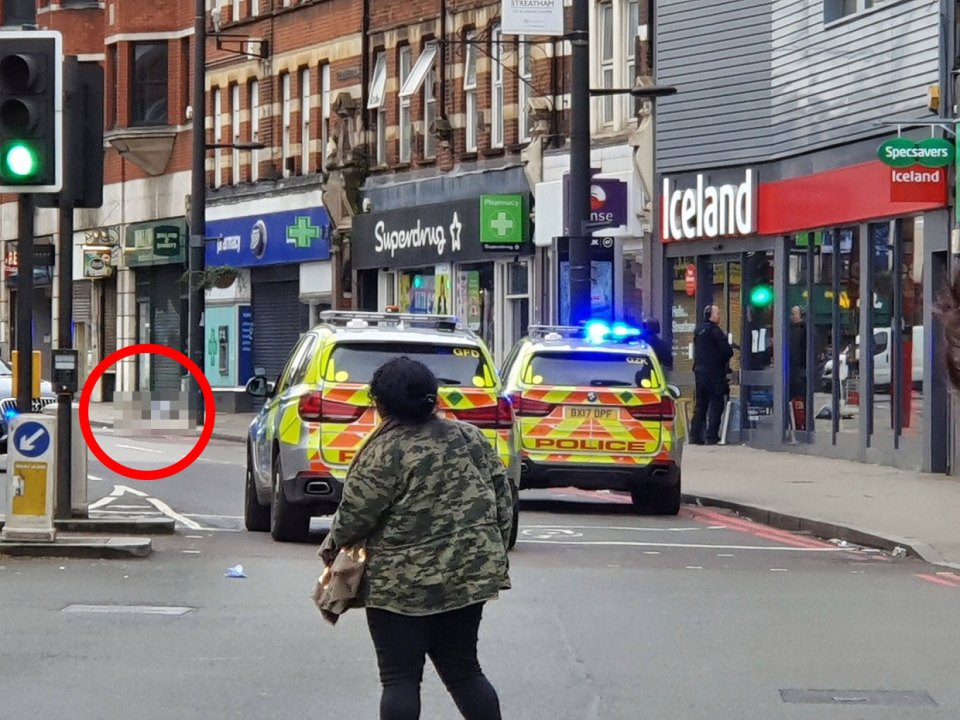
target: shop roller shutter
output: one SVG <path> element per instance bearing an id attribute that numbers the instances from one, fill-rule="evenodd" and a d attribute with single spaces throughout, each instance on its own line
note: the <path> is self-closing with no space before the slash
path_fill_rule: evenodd
<path id="1" fill-rule="evenodd" d="M 299 300 L 299 284 L 298 277 L 279 279 L 273 274 L 261 281 L 255 277 L 252 284 L 252 297 L 254 332 L 253 350 L 254 366 L 264 368 L 269 379 L 276 380 L 307 323 L 308 308 Z"/>

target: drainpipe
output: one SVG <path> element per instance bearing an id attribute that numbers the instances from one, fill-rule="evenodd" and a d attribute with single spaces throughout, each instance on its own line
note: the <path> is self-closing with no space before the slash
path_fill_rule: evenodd
<path id="1" fill-rule="evenodd" d="M 446 118 L 446 70 L 447 60 L 446 56 L 448 47 L 446 42 L 447 36 L 446 30 L 447 26 L 447 0 L 440 0 L 440 37 L 439 82 L 440 89 L 439 106 L 440 108 L 439 117 Z M 424 133 L 429 132 L 429 128 L 424 128 Z"/>

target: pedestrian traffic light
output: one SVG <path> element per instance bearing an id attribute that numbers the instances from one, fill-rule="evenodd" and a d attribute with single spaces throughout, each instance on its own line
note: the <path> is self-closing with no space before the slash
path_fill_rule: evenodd
<path id="1" fill-rule="evenodd" d="M 774 297 L 772 288 L 768 285 L 764 284 L 760 284 L 752 288 L 750 292 L 750 302 L 754 307 L 761 308 L 769 307 L 773 303 Z"/>
<path id="2" fill-rule="evenodd" d="M 62 36 L 58 31 L 0 31 L 0 192 L 45 194 L 60 192 L 62 182 Z"/>

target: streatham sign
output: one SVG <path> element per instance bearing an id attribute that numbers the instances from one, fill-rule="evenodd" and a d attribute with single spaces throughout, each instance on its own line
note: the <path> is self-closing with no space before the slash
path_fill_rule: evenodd
<path id="1" fill-rule="evenodd" d="M 752 234 L 756 232 L 756 189 L 754 171 L 747 169 L 745 175 L 745 180 L 739 184 L 708 185 L 703 175 L 698 173 L 695 188 L 676 189 L 669 178 L 664 178 L 661 202 L 662 219 L 661 224 L 663 242 L 700 239 Z"/>

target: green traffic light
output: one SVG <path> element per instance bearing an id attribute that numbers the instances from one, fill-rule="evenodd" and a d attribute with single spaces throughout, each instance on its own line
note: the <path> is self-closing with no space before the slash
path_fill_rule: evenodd
<path id="1" fill-rule="evenodd" d="M 773 303 L 773 292 L 770 286 L 766 285 L 758 285 L 751 290 L 750 295 L 750 301 L 753 306 L 758 307 L 766 307 Z"/>
<path id="2" fill-rule="evenodd" d="M 13 143 L 3 151 L 2 166 L 5 175 L 20 179 L 28 178 L 37 172 L 39 163 L 36 154 L 28 144 L 22 143 Z"/>

